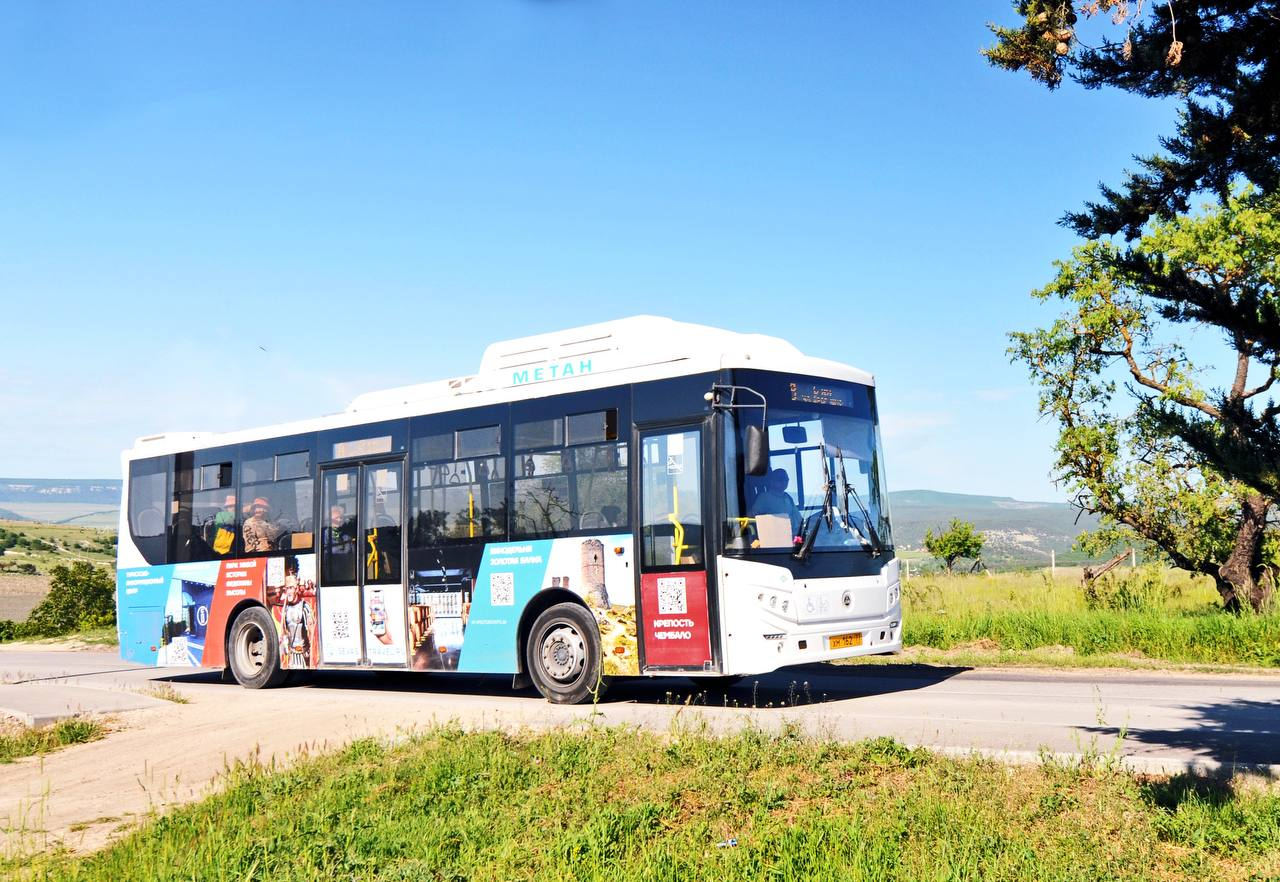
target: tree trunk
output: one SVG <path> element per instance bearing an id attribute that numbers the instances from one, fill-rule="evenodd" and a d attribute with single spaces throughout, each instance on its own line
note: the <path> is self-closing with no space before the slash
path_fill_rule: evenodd
<path id="1" fill-rule="evenodd" d="M 1228 609 L 1237 609 L 1246 602 L 1256 611 L 1261 611 L 1272 594 L 1272 580 L 1267 572 L 1259 579 L 1254 577 L 1261 564 L 1260 555 L 1270 501 L 1258 493 L 1251 493 L 1243 499 L 1240 521 L 1234 545 L 1228 558 L 1219 568 L 1218 588 Z"/>

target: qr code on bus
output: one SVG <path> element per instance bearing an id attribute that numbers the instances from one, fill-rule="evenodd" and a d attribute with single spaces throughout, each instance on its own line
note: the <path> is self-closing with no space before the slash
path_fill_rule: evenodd
<path id="1" fill-rule="evenodd" d="M 490 602 L 493 607 L 514 606 L 514 578 L 512 573 L 490 573 Z"/>
<path id="2" fill-rule="evenodd" d="M 330 619 L 330 639 L 337 641 L 350 639 L 351 633 L 349 618 L 348 614 L 344 611 L 335 611 Z"/>
<path id="3" fill-rule="evenodd" d="M 687 614 L 686 580 L 682 577 L 657 578 L 658 604 L 658 611 L 660 615 Z"/>

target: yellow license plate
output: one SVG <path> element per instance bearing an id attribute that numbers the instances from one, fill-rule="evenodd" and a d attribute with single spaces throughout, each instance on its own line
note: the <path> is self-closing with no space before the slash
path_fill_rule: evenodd
<path id="1" fill-rule="evenodd" d="M 832 650 L 849 648 L 861 646 L 863 641 L 863 635 L 860 633 L 850 633 L 830 636 L 828 639 L 828 648 Z"/>

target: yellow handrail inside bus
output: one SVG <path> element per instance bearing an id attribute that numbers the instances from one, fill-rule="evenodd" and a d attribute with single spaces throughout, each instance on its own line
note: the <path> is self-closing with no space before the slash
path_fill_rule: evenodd
<path id="1" fill-rule="evenodd" d="M 474 501 L 474 496 L 472 491 L 469 491 L 468 496 L 469 501 L 468 506 L 469 538 L 474 538 L 475 532 Z"/>
<path id="2" fill-rule="evenodd" d="M 684 529 L 679 519 L 679 504 L 678 487 L 673 486 L 673 500 L 672 513 L 666 517 L 673 525 L 673 536 L 672 540 L 673 554 L 673 565 L 679 565 L 685 549 L 690 547 L 684 544 Z"/>
<path id="3" fill-rule="evenodd" d="M 366 563 L 366 572 L 370 573 L 369 578 L 377 580 L 379 577 L 378 571 L 377 528 L 374 528 L 367 533 L 367 542 L 370 548 Z"/>

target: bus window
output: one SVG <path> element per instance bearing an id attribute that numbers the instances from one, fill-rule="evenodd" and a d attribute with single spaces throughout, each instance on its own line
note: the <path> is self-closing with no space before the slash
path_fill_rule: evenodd
<path id="1" fill-rule="evenodd" d="M 168 456 L 130 462 L 129 479 L 129 522 L 131 538 L 146 562 L 153 565 L 165 563 L 166 507 L 168 476 Z"/>
<path id="2" fill-rule="evenodd" d="M 401 484 L 402 464 L 398 463 L 367 467 L 365 471 L 364 526 L 364 542 L 361 551 L 364 560 L 366 584 L 391 584 L 400 582 L 401 534 Z"/>
<path id="3" fill-rule="evenodd" d="M 647 436 L 642 441 L 642 550 L 644 567 L 701 566 L 703 561 L 701 511 L 700 455 L 700 434 L 697 430 Z"/>
<path id="4" fill-rule="evenodd" d="M 499 426 L 430 435 L 416 439 L 413 445 L 411 515 L 411 545 L 416 548 L 436 547 L 458 542 L 505 537 L 507 512 L 505 459 L 497 453 L 500 440 Z"/>
<path id="5" fill-rule="evenodd" d="M 545 537 L 578 531 L 622 528 L 628 526 L 628 464 L 626 443 L 591 443 L 617 437 L 617 409 L 518 423 L 515 428 L 513 537 Z"/>
<path id="6" fill-rule="evenodd" d="M 176 458 L 173 501 L 173 519 L 169 562 L 205 561 L 226 558 L 234 552 L 238 528 L 237 500 L 233 478 L 233 462 L 227 461 L 193 466 L 193 460 L 202 454 L 179 454 Z"/>
<path id="7" fill-rule="evenodd" d="M 338 471 L 328 471 L 324 473 L 322 510 L 325 522 L 321 532 L 322 538 L 321 578 L 324 585 L 350 585 L 356 582 L 356 539 L 358 499 L 357 495 L 358 471 L 355 467 Z"/>
<path id="8" fill-rule="evenodd" d="M 576 528 L 574 508 L 570 493 L 570 478 L 565 472 L 565 458 L 563 450 L 517 454 L 515 461 L 517 472 L 515 481 L 513 533 L 517 536 L 547 536 L 570 531 Z"/>
<path id="9" fill-rule="evenodd" d="M 244 552 L 259 553 L 277 550 L 309 551 L 314 545 L 313 513 L 313 483 L 310 477 L 311 465 L 309 451 L 296 451 L 245 461 L 241 484 L 241 533 Z"/>

